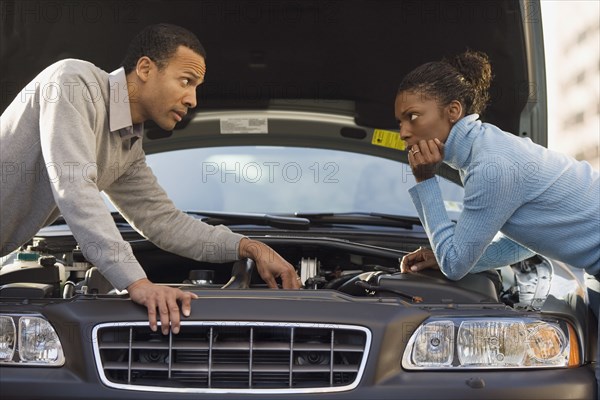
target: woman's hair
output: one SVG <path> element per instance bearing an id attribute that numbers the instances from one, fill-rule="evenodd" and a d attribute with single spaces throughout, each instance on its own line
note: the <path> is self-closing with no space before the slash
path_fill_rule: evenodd
<path id="1" fill-rule="evenodd" d="M 196 36 L 187 29 L 171 24 L 161 23 L 148 26 L 138 33 L 129 44 L 129 47 L 124 59 L 120 65 L 124 67 L 126 75 L 132 71 L 141 57 L 146 56 L 150 58 L 161 69 L 165 67 L 170 59 L 176 52 L 179 46 L 185 46 L 192 50 L 204 58 L 206 58 L 206 52 Z"/>
<path id="2" fill-rule="evenodd" d="M 456 99 L 463 105 L 466 114 L 483 113 L 489 99 L 489 90 L 492 77 L 492 71 L 488 56 L 484 53 L 469 50 L 450 59 L 444 59 L 440 61 L 426 63 L 418 67 L 405 76 L 398 89 L 398 94 L 409 91 L 421 93 L 435 97 L 443 106 Z"/>

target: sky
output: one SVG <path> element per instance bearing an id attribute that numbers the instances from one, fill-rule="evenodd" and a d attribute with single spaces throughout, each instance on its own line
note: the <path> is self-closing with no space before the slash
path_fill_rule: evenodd
<path id="1" fill-rule="evenodd" d="M 582 25 L 600 21 L 600 0 L 541 0 L 541 6 L 544 36 L 548 98 L 548 148 L 569 153 L 572 148 L 573 144 L 568 142 L 571 136 L 561 130 L 565 123 L 560 122 L 561 110 L 566 99 L 562 96 L 561 79 L 561 74 L 569 73 L 568 69 L 583 61 L 570 59 L 568 55 L 575 54 L 584 55 L 590 52 L 570 52 L 566 55 L 565 38 L 580 30 Z M 581 133 L 585 146 L 599 145 L 600 127 L 596 119 Z M 595 83 L 586 87 L 587 95 L 598 102 L 600 87 Z M 600 49 L 600 33 L 596 30 L 593 37 L 585 42 L 590 46 Z M 595 65 L 596 72 L 600 74 L 600 65 Z"/>

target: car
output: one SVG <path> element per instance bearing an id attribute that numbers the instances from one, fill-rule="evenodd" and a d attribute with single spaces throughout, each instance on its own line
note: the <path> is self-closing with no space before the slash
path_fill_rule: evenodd
<path id="1" fill-rule="evenodd" d="M 146 310 L 110 284 L 84 255 L 62 217 L 40 231 L 32 241 L 5 259 L 0 272 L 0 394 L 3 399 L 309 399 L 593 399 L 597 392 L 595 379 L 597 323 L 589 310 L 581 275 L 564 263 L 540 256 L 451 282 L 440 271 L 400 274 L 401 257 L 429 242 L 407 191 L 415 183 L 392 109 L 397 86 L 404 75 L 419 64 L 472 49 L 489 54 L 494 70 L 491 105 L 482 119 L 546 145 L 545 72 L 539 1 L 268 1 L 187 2 L 154 0 L 126 2 L 3 2 L 2 64 L 3 108 L 40 69 L 62 57 L 87 59 L 109 71 L 117 67 L 125 48 L 123 38 L 156 21 L 172 22 L 194 31 L 208 50 L 206 83 L 198 89 L 198 106 L 169 132 L 147 122 L 143 140 L 148 163 L 176 205 L 193 217 L 267 243 L 295 267 L 303 284 L 302 290 L 269 290 L 250 259 L 222 264 L 194 261 L 162 250 L 136 232 L 106 199 L 117 226 L 152 281 L 196 292 L 190 316 L 183 319 L 180 334 L 151 332 Z M 447 166 L 438 172 L 446 208 L 451 218 L 459 218 L 464 194 L 458 174 Z"/>

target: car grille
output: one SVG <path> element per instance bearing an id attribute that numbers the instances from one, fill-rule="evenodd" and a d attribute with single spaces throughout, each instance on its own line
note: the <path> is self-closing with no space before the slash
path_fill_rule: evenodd
<path id="1" fill-rule="evenodd" d="M 370 330 L 360 326 L 288 323 L 231 322 L 197 322 L 183 321 L 179 335 L 163 335 L 159 332 L 151 332 L 147 322 L 113 323 L 97 325 L 93 331 L 93 342 L 97 368 L 104 384 L 114 388 L 151 391 L 269 393 L 310 392 L 329 392 L 349 390 L 358 385 L 366 362 L 371 339 Z"/>

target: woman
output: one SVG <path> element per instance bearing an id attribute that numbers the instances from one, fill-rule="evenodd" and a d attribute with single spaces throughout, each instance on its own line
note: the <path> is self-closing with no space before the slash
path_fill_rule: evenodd
<path id="1" fill-rule="evenodd" d="M 438 267 L 450 279 L 457 280 L 469 273 L 508 265 L 527 258 L 536 253 L 565 262 L 576 268 L 583 268 L 589 275 L 587 280 L 592 310 L 597 316 L 600 269 L 600 175 L 587 162 L 580 162 L 478 120 L 486 105 L 492 74 L 490 63 L 486 54 L 468 51 L 450 60 L 426 63 L 409 73 L 400 84 L 395 103 L 395 113 L 400 125 L 400 135 L 410 149 L 408 159 L 417 183 L 410 191 L 411 196 L 430 241 L 433 250 L 422 248 L 403 257 L 402 272 L 419 271 L 426 268 Z M 442 161 L 458 170 L 465 189 L 464 208 L 456 224 L 448 218 L 434 172 Z"/>

